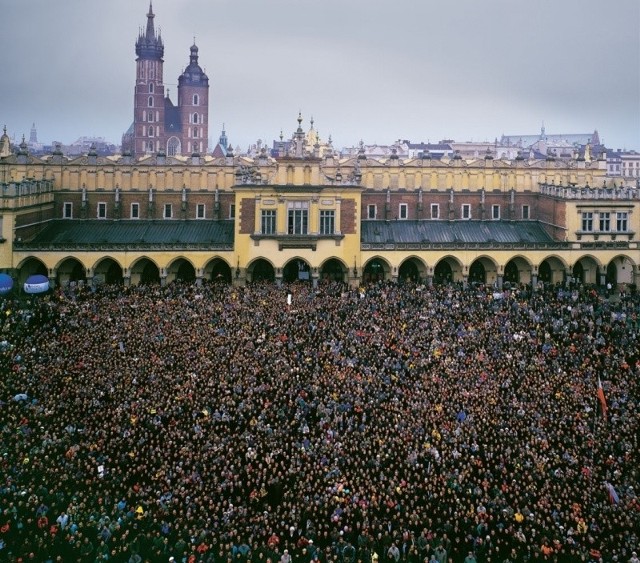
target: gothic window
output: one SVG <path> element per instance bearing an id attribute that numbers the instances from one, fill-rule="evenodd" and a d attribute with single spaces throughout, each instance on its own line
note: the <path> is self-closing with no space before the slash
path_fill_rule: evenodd
<path id="1" fill-rule="evenodd" d="M 153 107 L 154 103 L 153 102 L 153 97 L 151 96 L 149 96 L 148 101 L 148 107 Z"/>
<path id="2" fill-rule="evenodd" d="M 199 96 L 196 94 L 194 94 L 193 97 L 193 105 L 195 106 L 199 105 Z"/>
<path id="3" fill-rule="evenodd" d="M 198 128 L 193 128 L 193 137 L 196 138 L 198 137 Z"/>
<path id="4" fill-rule="evenodd" d="M 167 151 L 166 151 L 168 156 L 175 156 L 179 154 L 180 154 L 180 144 L 179 140 L 175 137 L 172 137 L 168 140 L 167 145 Z"/>
<path id="5" fill-rule="evenodd" d="M 153 126 L 149 126 L 148 129 L 148 136 L 153 137 L 154 135 L 154 130 Z"/>
<path id="6" fill-rule="evenodd" d="M 197 113 L 194 113 L 193 116 L 193 123 L 196 124 L 198 123 L 199 118 Z"/>
<path id="7" fill-rule="evenodd" d="M 149 83 L 149 93 L 153 93 L 154 91 L 154 85 L 153 83 Z"/>

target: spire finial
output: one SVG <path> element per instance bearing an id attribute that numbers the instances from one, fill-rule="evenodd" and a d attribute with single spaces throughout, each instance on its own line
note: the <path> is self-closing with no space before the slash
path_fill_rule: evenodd
<path id="1" fill-rule="evenodd" d="M 301 110 L 299 110 L 299 114 L 297 120 L 299 124 L 300 127 L 302 122 L 303 118 L 302 120 Z"/>

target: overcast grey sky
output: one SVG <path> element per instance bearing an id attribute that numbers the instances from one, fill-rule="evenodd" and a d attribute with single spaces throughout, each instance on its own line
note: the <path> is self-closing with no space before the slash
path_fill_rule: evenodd
<path id="1" fill-rule="evenodd" d="M 426 142 L 449 138 L 459 141 L 490 140 L 503 134 L 536 134 L 544 120 L 547 133 L 585 133 L 597 129 L 609 148 L 640 149 L 640 2 L 636 0 L 456 0 L 452 2 L 437 0 L 154 0 L 155 24 L 161 28 L 165 49 L 164 76 L 175 102 L 177 76 L 187 64 L 194 35 L 199 48 L 200 62 L 210 78 L 210 135 L 215 141 L 224 122 L 231 142 L 244 148 L 261 137 L 270 143 L 283 130 L 288 137 L 296 127 L 297 110 L 302 110 L 306 130 L 311 114 L 322 138 L 332 135 L 335 148 L 359 143 L 390 143 L 400 138 Z M 36 123 L 40 143 L 58 140 L 68 143 L 82 135 L 103 137 L 117 143 L 132 121 L 135 68 L 134 44 L 140 27 L 145 25 L 149 0 L 0 0 L 0 121 L 17 140 Z"/>

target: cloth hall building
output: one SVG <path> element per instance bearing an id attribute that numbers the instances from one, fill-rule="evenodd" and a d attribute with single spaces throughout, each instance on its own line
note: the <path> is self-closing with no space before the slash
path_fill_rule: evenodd
<path id="1" fill-rule="evenodd" d="M 291 140 L 280 143 L 278 151 L 268 153 L 265 147 L 250 157 L 235 155 L 230 148 L 222 154 L 207 152 L 209 79 L 198 64 L 198 47 L 191 46 L 190 62 L 179 79 L 177 107 L 170 100 L 163 83 L 163 41 L 154 26 L 154 15 L 150 6 L 146 26 L 136 41 L 136 76 L 133 125 L 125 135 L 122 155 L 102 158 L 94 149 L 79 157 L 65 157 L 57 146 L 47 156 L 30 155 L 25 142 L 11 152 L 7 132 L 0 139 L 0 272 L 10 274 L 18 289 L 31 274 L 46 275 L 53 286 L 74 283 L 166 284 L 178 280 L 242 285 L 259 281 L 317 283 L 338 279 L 355 286 L 368 282 L 418 280 L 427 284 L 444 283 L 527 284 L 562 283 L 570 279 L 591 285 L 640 283 L 640 190 L 618 178 L 609 181 L 604 153 L 592 155 L 590 150 L 567 159 L 518 155 L 510 159 L 492 154 L 468 157 L 457 154 L 434 157 L 427 151 L 405 159 L 394 153 L 377 159 L 361 150 L 343 157 L 303 132 L 301 115 Z"/>

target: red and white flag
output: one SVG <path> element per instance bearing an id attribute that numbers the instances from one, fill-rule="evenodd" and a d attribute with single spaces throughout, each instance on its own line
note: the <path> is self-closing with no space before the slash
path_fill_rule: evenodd
<path id="1" fill-rule="evenodd" d="M 600 378 L 598 377 L 597 397 L 599 401 L 603 418 L 606 420 L 608 408 L 604 392 Z"/>

